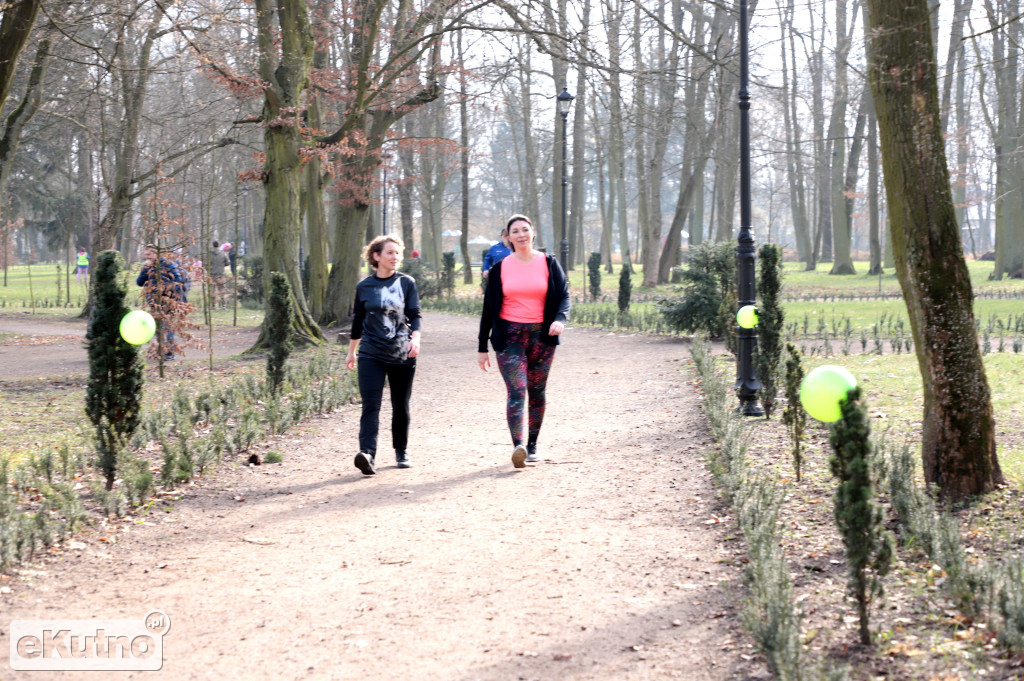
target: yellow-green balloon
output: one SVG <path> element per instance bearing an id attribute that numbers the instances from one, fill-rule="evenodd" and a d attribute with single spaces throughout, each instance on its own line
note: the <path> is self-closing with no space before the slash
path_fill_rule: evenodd
<path id="1" fill-rule="evenodd" d="M 845 368 L 832 365 L 823 365 L 811 371 L 805 378 L 801 385 L 800 392 L 800 401 L 806 411 L 814 418 L 823 422 L 834 422 L 841 418 L 840 402 L 847 397 L 848 391 L 857 385 L 855 377 Z"/>
<path id="2" fill-rule="evenodd" d="M 134 310 L 125 315 L 120 322 L 119 328 L 121 337 L 127 342 L 134 345 L 141 345 L 147 343 L 154 335 L 156 331 L 156 324 L 154 319 L 150 313 L 142 310 Z"/>
<path id="3" fill-rule="evenodd" d="M 740 308 L 737 313 L 736 318 L 738 325 L 742 328 L 748 329 L 756 326 L 758 322 L 758 315 L 756 307 L 752 305 L 747 305 Z"/>

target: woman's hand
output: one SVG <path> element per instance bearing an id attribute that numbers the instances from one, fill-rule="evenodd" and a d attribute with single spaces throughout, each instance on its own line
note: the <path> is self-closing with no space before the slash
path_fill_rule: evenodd
<path id="1" fill-rule="evenodd" d="M 349 352 L 346 358 L 346 367 L 350 370 L 354 370 L 356 367 L 356 358 L 354 353 Z"/>
<path id="2" fill-rule="evenodd" d="M 420 351 L 420 336 L 419 332 L 415 332 L 410 336 L 409 347 L 409 351 L 408 356 L 410 359 L 418 356 Z"/>
<path id="3" fill-rule="evenodd" d="M 488 372 L 490 365 L 489 352 L 478 352 L 478 363 L 480 367 L 483 371 Z"/>
<path id="4" fill-rule="evenodd" d="M 557 336 L 561 335 L 565 327 L 563 323 L 558 321 L 554 321 L 551 325 L 549 331 L 549 335 L 553 336 Z"/>

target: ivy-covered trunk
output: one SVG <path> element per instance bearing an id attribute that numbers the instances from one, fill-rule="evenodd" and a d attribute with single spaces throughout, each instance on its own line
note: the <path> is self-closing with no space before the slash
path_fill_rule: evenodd
<path id="1" fill-rule="evenodd" d="M 256 0 L 260 75 L 266 83 L 264 91 L 265 157 L 263 176 L 265 195 L 263 266 L 265 272 L 281 272 L 289 282 L 294 312 L 291 322 L 292 339 L 299 344 L 323 342 L 323 335 L 309 311 L 303 292 L 298 252 L 301 223 L 301 185 L 303 168 L 300 155 L 303 94 L 308 86 L 314 48 L 308 9 L 305 0 Z M 267 314 L 255 348 L 267 348 L 269 341 Z"/>
<path id="2" fill-rule="evenodd" d="M 935 57 L 930 28 L 928 0 L 868 0 L 870 80 L 876 107 L 896 269 L 908 310 L 924 391 L 922 450 L 926 482 L 937 485 L 944 496 L 959 497 L 990 491 L 1003 480 L 997 456 L 991 398 L 975 328 L 972 288 L 962 251 L 952 196 L 939 115 Z"/>

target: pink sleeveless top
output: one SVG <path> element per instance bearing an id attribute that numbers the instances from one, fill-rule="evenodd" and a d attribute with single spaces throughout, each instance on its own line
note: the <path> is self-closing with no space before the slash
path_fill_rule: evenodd
<path id="1" fill-rule="evenodd" d="M 538 253 L 530 263 L 522 263 L 512 254 L 501 261 L 501 278 L 503 301 L 500 318 L 513 322 L 524 323 L 543 323 L 544 305 L 548 287 L 548 272 L 546 256 Z"/>

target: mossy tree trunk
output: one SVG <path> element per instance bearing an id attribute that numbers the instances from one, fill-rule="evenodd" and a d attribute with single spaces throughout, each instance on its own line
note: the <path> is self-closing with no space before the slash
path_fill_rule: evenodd
<path id="1" fill-rule="evenodd" d="M 259 72 L 265 83 L 263 117 L 265 125 L 265 159 L 263 177 L 265 196 L 263 261 L 264 272 L 281 272 L 289 282 L 294 312 L 291 322 L 292 338 L 298 345 L 323 342 L 323 335 L 309 311 L 302 289 L 298 251 L 301 226 L 301 188 L 303 168 L 300 152 L 302 139 L 300 131 L 303 93 L 308 86 L 314 50 L 314 44 L 306 0 L 256 0 L 259 52 Z M 254 348 L 266 348 L 269 341 L 267 315 Z M 265 300 L 269 300 L 270 277 L 265 280 Z"/>
<path id="2" fill-rule="evenodd" d="M 922 452 L 926 482 L 936 484 L 944 496 L 953 498 L 990 491 L 1003 480 L 996 453 L 994 422 L 990 393 L 976 333 L 971 284 L 961 248 L 959 228 L 956 221 L 939 115 L 935 56 L 930 29 L 928 0 L 868 0 L 870 79 L 877 114 L 885 185 L 888 199 L 895 266 L 909 314 L 924 390 Z"/>

